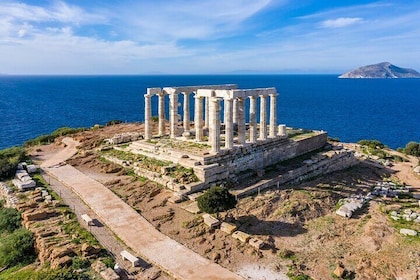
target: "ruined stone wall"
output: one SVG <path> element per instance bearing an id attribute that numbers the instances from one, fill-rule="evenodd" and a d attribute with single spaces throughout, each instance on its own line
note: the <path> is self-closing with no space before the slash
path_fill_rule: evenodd
<path id="1" fill-rule="evenodd" d="M 266 167 L 294 157 L 322 148 L 327 142 L 327 133 L 321 133 L 310 138 L 298 140 L 296 141 L 288 138 L 267 140 L 265 144 L 253 144 L 233 149 L 228 151 L 222 151 L 219 155 L 205 158 L 203 163 L 206 165 L 217 163 L 221 166 L 230 174 L 236 174 L 248 170 L 256 170 L 263 169 Z"/>
<path id="2" fill-rule="evenodd" d="M 332 151 L 321 153 L 317 160 L 309 164 L 306 164 L 301 167 L 294 169 L 273 179 L 262 183 L 240 194 L 239 198 L 259 191 L 264 189 L 278 185 L 280 186 L 287 183 L 300 182 L 311 178 L 341 170 L 346 169 L 359 163 L 359 160 L 354 155 L 353 151 L 343 150 L 339 151 Z"/>

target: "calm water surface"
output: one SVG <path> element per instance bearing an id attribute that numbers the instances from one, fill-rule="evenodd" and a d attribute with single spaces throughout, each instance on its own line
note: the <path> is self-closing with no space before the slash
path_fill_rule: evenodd
<path id="1" fill-rule="evenodd" d="M 418 115 L 420 111 L 420 79 L 338 79 L 336 75 L 205 75 L 193 76 L 181 75 L 179 76 L 0 76 L 0 148 L 23 144 L 27 140 L 42 134 L 50 133 L 57 128 L 65 126 L 76 127 L 89 127 L 95 124 L 104 124 L 108 121 L 114 119 L 131 122 L 144 120 L 144 104 L 143 95 L 148 87 L 155 87 L 236 83 L 241 88 L 276 87 L 279 94 L 277 104 L 278 108 L 277 115 L 278 122 L 293 127 L 327 130 L 331 137 L 337 137 L 344 142 L 355 142 L 361 139 L 376 139 L 393 148 L 400 147 L 413 140 L 420 142 L 420 124 Z M 157 114 L 155 104 L 153 115 Z"/>

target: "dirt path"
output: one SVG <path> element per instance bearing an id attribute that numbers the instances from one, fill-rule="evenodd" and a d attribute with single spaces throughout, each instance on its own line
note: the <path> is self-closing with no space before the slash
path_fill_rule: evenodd
<path id="1" fill-rule="evenodd" d="M 58 152 L 41 164 L 41 168 L 47 173 L 71 188 L 76 193 L 115 234 L 137 253 L 153 263 L 157 265 L 176 278 L 181 279 L 242 279 L 241 277 L 197 254 L 161 233 L 157 230 L 146 220 L 107 188 L 98 182 L 87 176 L 71 166 L 62 163 L 67 159 L 76 153 L 78 142 L 66 137 L 63 141 L 66 145 L 65 149 Z"/>

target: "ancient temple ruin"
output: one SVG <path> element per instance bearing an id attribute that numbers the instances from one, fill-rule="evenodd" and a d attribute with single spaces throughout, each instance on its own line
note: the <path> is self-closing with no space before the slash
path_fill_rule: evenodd
<path id="1" fill-rule="evenodd" d="M 182 136 L 187 139 L 194 135 L 195 142 L 204 142 L 205 131 L 208 135 L 207 143 L 211 146 L 210 153 L 217 154 L 222 149 L 231 149 L 236 145 L 244 145 L 248 143 L 255 143 L 285 135 L 285 125 L 277 126 L 277 114 L 276 109 L 277 93 L 275 88 L 244 89 L 237 89 L 237 85 L 229 84 L 227 85 L 201 86 L 178 87 L 148 88 L 145 97 L 145 133 L 144 138 L 149 141 L 152 137 L 151 121 L 152 117 L 152 96 L 158 96 L 158 136 L 166 136 L 165 125 L 165 96 L 169 95 L 169 116 L 170 128 L 169 135 L 171 139 Z M 183 108 L 182 127 L 178 126 L 181 119 L 178 113 L 178 95 L 183 94 Z M 190 114 L 190 94 L 194 94 L 194 115 L 192 120 Z M 257 103 L 259 103 L 259 123 L 257 123 Z M 249 110 L 247 113 L 245 103 L 249 98 Z M 267 115 L 270 115 L 268 130 L 267 134 Z M 267 113 L 267 98 L 271 102 Z M 222 124 L 224 129 L 223 136 L 221 131 Z M 190 127 L 193 120 L 194 128 Z M 249 118 L 249 125 L 245 122 Z M 234 132 L 238 134 L 234 139 Z M 222 145 L 222 136 L 224 140 L 224 145 Z M 223 123 L 220 117 L 223 116 Z"/>
<path id="2" fill-rule="evenodd" d="M 113 148 L 170 164 L 153 171 L 143 167 L 138 163 L 133 163 L 134 172 L 155 181 L 179 193 L 188 194 L 196 192 L 215 184 L 233 183 L 239 185 L 251 178 L 255 182 L 260 180 L 267 186 L 293 179 L 294 175 L 289 171 L 283 176 L 268 180 L 262 180 L 266 172 L 270 172 L 280 163 L 323 147 L 327 141 L 327 134 L 323 131 L 308 131 L 288 128 L 284 125 L 277 125 L 277 92 L 275 88 L 239 89 L 236 84 L 195 86 L 148 88 L 145 97 L 145 126 L 143 138 L 139 140 L 131 139 L 131 144 Z M 177 165 L 192 171 L 196 177 L 195 181 L 182 182 L 169 174 Z M 251 191 L 244 186 L 243 194 Z M 115 161 L 121 164 L 127 164 L 126 161 Z"/>

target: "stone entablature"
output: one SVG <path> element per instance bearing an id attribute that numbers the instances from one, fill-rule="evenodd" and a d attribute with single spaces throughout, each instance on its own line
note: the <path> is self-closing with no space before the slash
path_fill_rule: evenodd
<path id="1" fill-rule="evenodd" d="M 158 95 L 158 136 L 166 136 L 165 125 L 165 95 L 169 95 L 169 116 L 170 128 L 169 135 L 171 139 L 181 136 L 188 138 L 194 133 L 196 142 L 204 142 L 204 129 L 208 130 L 208 142 L 211 154 L 218 154 L 222 148 L 222 140 L 225 140 L 223 149 L 231 150 L 235 144 L 241 145 L 248 143 L 255 143 L 280 136 L 285 136 L 285 127 L 277 128 L 277 114 L 276 109 L 277 93 L 275 88 L 241 89 L 237 89 L 237 85 L 233 84 L 226 85 L 196 86 L 178 87 L 148 88 L 145 97 L 145 139 L 148 140 L 152 138 L 151 122 L 152 100 L 153 95 Z M 183 94 L 183 128 L 179 129 L 178 124 L 181 117 L 178 113 L 178 94 Z M 194 130 L 191 130 L 190 103 L 190 93 L 194 93 Z M 224 139 L 222 139 L 221 129 L 222 125 L 221 114 L 223 115 L 224 131 Z M 267 115 L 270 115 L 268 137 L 267 134 Z M 249 111 L 247 114 L 245 103 L 249 99 Z M 234 134 L 235 127 L 237 127 L 237 137 L 235 143 Z M 268 113 L 267 110 L 267 98 L 270 100 Z M 258 110 L 260 123 L 257 125 L 257 114 Z M 257 102 L 258 98 L 260 106 L 257 111 Z M 249 125 L 245 124 L 248 115 Z"/>

